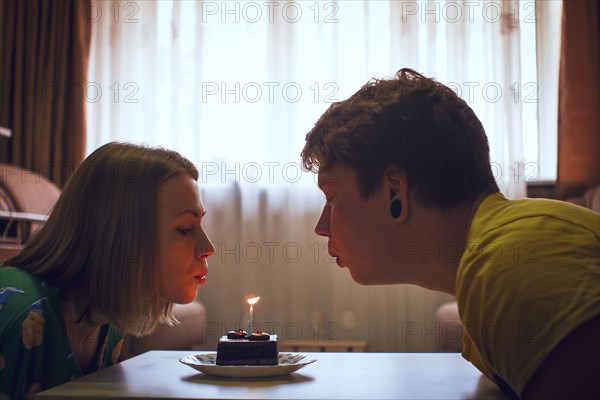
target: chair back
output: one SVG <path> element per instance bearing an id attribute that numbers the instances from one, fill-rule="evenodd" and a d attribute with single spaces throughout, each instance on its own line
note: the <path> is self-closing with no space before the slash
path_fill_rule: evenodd
<path id="1" fill-rule="evenodd" d="M 37 173 L 12 164 L 0 163 L 0 263 L 18 253 L 24 246 L 33 234 L 43 225 L 45 217 L 49 214 L 60 195 L 61 190 L 51 181 Z"/>

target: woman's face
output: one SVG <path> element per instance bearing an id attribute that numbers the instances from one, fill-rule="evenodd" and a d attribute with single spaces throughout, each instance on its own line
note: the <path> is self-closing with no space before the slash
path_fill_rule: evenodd
<path id="1" fill-rule="evenodd" d="M 200 224 L 205 213 L 197 183 L 189 176 L 184 174 L 178 174 L 163 182 L 159 190 L 158 213 L 158 225 L 159 251 L 158 258 L 159 294 L 163 300 L 174 303 L 185 304 L 196 299 L 197 287 L 205 282 L 208 269 L 206 258 L 214 253 L 214 248 Z"/>

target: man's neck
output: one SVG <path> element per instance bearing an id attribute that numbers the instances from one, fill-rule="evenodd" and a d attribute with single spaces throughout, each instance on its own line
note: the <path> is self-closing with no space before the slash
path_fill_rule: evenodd
<path id="1" fill-rule="evenodd" d="M 474 202 L 467 202 L 448 210 L 442 211 L 436 208 L 416 208 L 415 213 L 415 224 L 412 228 L 414 234 L 415 242 L 419 244 L 418 257 L 414 259 L 419 265 L 420 272 L 415 283 L 429 289 L 443 292 L 455 296 L 455 287 L 456 275 L 461 257 L 466 247 L 466 239 Z"/>

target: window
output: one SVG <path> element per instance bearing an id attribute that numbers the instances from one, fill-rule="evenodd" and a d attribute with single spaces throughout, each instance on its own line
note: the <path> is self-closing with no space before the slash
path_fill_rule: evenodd
<path id="1" fill-rule="evenodd" d="M 143 142 L 176 149 L 193 160 L 201 168 L 203 179 L 216 182 L 231 181 L 274 188 L 279 183 L 315 182 L 299 168 L 299 154 L 307 131 L 331 103 L 348 97 L 370 78 L 392 76 L 400 67 L 411 67 L 452 87 L 472 106 L 488 132 L 498 183 L 508 197 L 524 196 L 524 181 L 556 179 L 556 151 L 558 64 L 561 1 L 523 1 L 368 1 L 260 2 L 162 1 L 154 2 L 117 1 L 97 3 L 88 91 L 88 152 L 111 140 Z"/>

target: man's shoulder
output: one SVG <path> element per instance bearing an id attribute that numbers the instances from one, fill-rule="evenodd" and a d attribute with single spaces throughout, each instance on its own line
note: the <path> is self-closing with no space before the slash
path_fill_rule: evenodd
<path id="1" fill-rule="evenodd" d="M 484 225 L 495 225 L 500 226 L 505 224 L 516 223 L 520 221 L 542 220 L 546 223 L 550 223 L 562 225 L 576 225 L 594 232 L 598 235 L 600 228 L 600 214 L 587 208 L 560 200 L 540 198 L 524 198 L 511 200 L 505 199 L 502 195 L 496 194 L 488 197 L 482 204 L 477 213 L 478 218 L 478 222 Z"/>
<path id="2" fill-rule="evenodd" d="M 523 199 L 509 200 L 497 193 L 487 197 L 480 205 L 474 214 L 469 229 L 467 242 L 472 243 L 480 243 L 484 241 L 491 241 L 495 244 L 517 244 L 533 241 L 538 243 L 558 241 L 565 241 L 575 243 L 589 243 L 594 246 L 600 245 L 600 214 L 588 209 L 562 201 L 547 199 Z"/>

